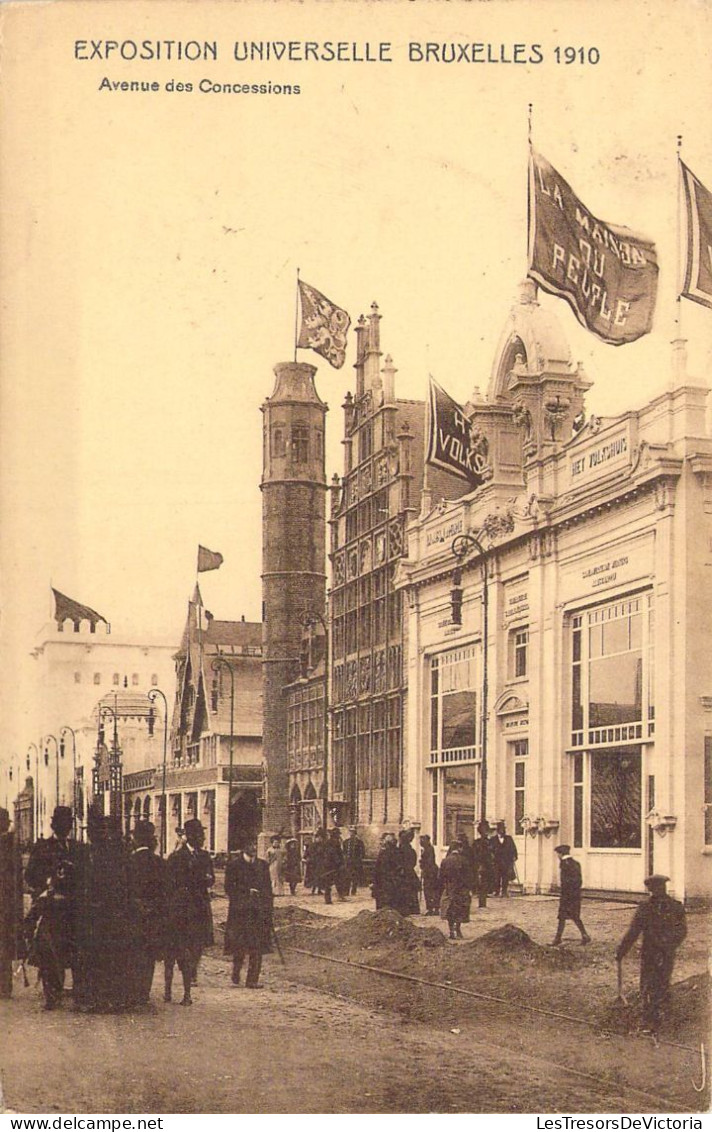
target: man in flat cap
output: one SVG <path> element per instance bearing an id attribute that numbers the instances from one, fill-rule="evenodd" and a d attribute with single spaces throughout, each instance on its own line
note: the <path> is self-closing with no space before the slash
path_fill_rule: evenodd
<path id="1" fill-rule="evenodd" d="M 31 852 L 25 874 L 25 880 L 33 899 L 33 905 L 28 918 L 28 927 L 33 933 L 29 948 L 30 961 L 38 967 L 47 1011 L 55 1009 L 61 1001 L 66 967 L 75 967 L 75 902 L 77 878 L 78 847 L 70 837 L 73 819 L 71 807 L 56 806 L 51 821 L 52 834 L 48 839 L 38 839 Z"/>
<path id="2" fill-rule="evenodd" d="M 668 996 L 676 949 L 686 937 L 685 911 L 682 903 L 669 896 L 665 890 L 669 877 L 656 874 L 647 878 L 644 882 L 650 893 L 650 900 L 638 906 L 630 926 L 619 945 L 615 957 L 619 963 L 642 934 L 640 977 L 641 1013 L 641 1028 L 654 1034 L 658 1031 Z"/>
<path id="3" fill-rule="evenodd" d="M 556 935 L 553 941 L 553 946 L 558 946 L 562 940 L 566 919 L 572 920 L 581 933 L 581 944 L 588 944 L 591 940 L 581 920 L 581 904 L 582 874 L 580 864 L 570 856 L 570 847 L 567 843 L 555 847 L 555 851 L 559 857 L 560 867 L 560 896 L 558 912 L 558 925 Z"/>
<path id="4" fill-rule="evenodd" d="M 201 821 L 191 818 L 184 825 L 185 844 L 173 852 L 167 861 L 168 926 L 165 968 L 165 1001 L 171 1001 L 174 964 L 177 962 L 182 975 L 184 990 L 182 1005 L 191 1005 L 191 987 L 196 980 L 198 964 L 204 947 L 213 943 L 212 913 L 210 903 L 210 892 L 215 880 L 213 863 L 209 853 L 204 850 L 205 833 Z"/>
<path id="5" fill-rule="evenodd" d="M 166 907 L 165 863 L 155 852 L 157 842 L 154 825 L 149 821 L 137 821 L 133 833 L 133 849 L 129 862 L 129 900 L 132 946 L 132 961 L 129 976 L 130 985 L 128 999 L 131 1006 L 143 1006 L 149 1003 L 155 963 L 163 955 Z"/>

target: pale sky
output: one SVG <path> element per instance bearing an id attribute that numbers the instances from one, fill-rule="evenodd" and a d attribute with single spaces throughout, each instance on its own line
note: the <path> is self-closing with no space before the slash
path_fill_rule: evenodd
<path id="1" fill-rule="evenodd" d="M 656 240 L 661 268 L 654 333 L 619 349 L 600 343 L 579 326 L 566 304 L 545 295 L 593 384 L 586 408 L 604 415 L 637 407 L 665 386 L 675 314 L 677 239 L 676 135 L 683 134 L 683 159 L 712 188 L 710 5 L 687 0 L 614 2 L 407 0 L 128 2 L 3 4 L 1 167 L 3 171 L 0 480 L 4 734 L 22 754 L 34 733 L 23 668 L 36 631 L 50 614 L 49 583 L 138 636 L 179 641 L 200 543 L 225 555 L 221 570 L 200 577 L 205 603 L 218 618 L 260 618 L 261 402 L 272 392 L 274 364 L 292 358 L 296 271 L 357 318 L 376 299 L 382 312 L 382 350 L 395 358 L 398 396 L 425 398 L 428 371 L 461 402 L 487 383 L 501 330 L 526 270 L 527 104 L 533 103 L 533 141 L 595 215 Z M 235 40 L 389 42 L 393 63 L 301 62 L 239 63 L 232 58 Z M 219 40 L 217 62 L 74 60 L 74 41 Z M 318 364 L 318 391 L 329 404 L 327 475 L 341 471 L 342 397 L 352 385 L 353 336 L 341 371 L 303 350 L 298 357 Z M 542 64 L 409 62 L 408 43 L 490 43 L 495 56 L 539 44 Z M 692 375 L 705 379 L 711 373 L 712 312 L 685 301 L 681 310 Z M 200 93 L 201 82 L 299 84 L 300 95 Z M 556 64 L 556 45 L 598 50 L 599 63 Z M 159 81 L 159 92 L 99 91 L 104 79 Z M 193 84 L 193 92 L 165 91 L 168 80 Z"/>

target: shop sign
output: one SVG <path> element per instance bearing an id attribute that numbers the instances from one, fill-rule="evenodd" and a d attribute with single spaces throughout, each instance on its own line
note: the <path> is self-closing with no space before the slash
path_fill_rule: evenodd
<path id="1" fill-rule="evenodd" d="M 528 713 L 507 718 L 504 718 L 502 726 L 503 732 L 508 733 L 514 731 L 520 731 L 528 728 L 529 724 L 529 720 Z"/>
<path id="2" fill-rule="evenodd" d="M 528 615 L 529 611 L 528 590 L 528 580 L 526 579 L 513 583 L 506 588 L 504 619 L 508 622 L 519 619 Z"/>
<path id="3" fill-rule="evenodd" d="M 450 544 L 455 537 L 463 533 L 464 527 L 462 514 L 456 517 L 425 530 L 425 554 L 430 555 Z"/>
<path id="4" fill-rule="evenodd" d="M 569 455 L 568 460 L 568 474 L 571 488 L 575 488 L 630 465 L 632 446 L 628 428 L 616 430 L 604 438 L 597 435 L 592 438 L 589 443 Z"/>

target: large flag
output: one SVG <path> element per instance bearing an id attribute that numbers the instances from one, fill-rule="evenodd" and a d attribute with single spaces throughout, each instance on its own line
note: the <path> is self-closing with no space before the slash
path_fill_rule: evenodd
<path id="1" fill-rule="evenodd" d="M 101 621 L 108 625 L 107 619 L 89 607 L 78 602 L 61 593 L 52 587 L 55 604 L 55 620 L 60 624 L 67 620 L 78 622 L 87 620 L 94 624 Z"/>
<path id="2" fill-rule="evenodd" d="M 570 187 L 544 157 L 532 151 L 530 165 L 529 222 L 529 275 L 546 291 L 566 300 L 581 323 L 602 341 L 616 345 L 633 341 L 651 331 L 657 290 L 658 270 L 656 247 L 653 242 L 628 230 L 599 220 L 581 203 Z"/>
<path id="3" fill-rule="evenodd" d="M 426 462 L 468 481 L 475 488 L 491 478 L 491 470 L 488 460 L 488 442 L 460 405 L 430 376 L 428 434 Z"/>
<path id="4" fill-rule="evenodd" d="M 712 194 L 681 161 L 682 178 L 685 194 L 687 218 L 687 249 L 685 278 L 681 295 L 708 307 L 712 307 Z"/>
<path id="5" fill-rule="evenodd" d="M 212 551 L 199 544 L 198 552 L 197 569 L 197 573 L 218 569 L 223 562 L 223 557 L 221 553 Z"/>
<path id="6" fill-rule="evenodd" d="M 301 326 L 297 343 L 298 348 L 309 348 L 320 354 L 335 368 L 340 368 L 344 365 L 348 329 L 350 325 L 350 318 L 346 311 L 338 307 L 317 290 L 302 280 L 298 280 L 299 294 L 301 306 Z"/>

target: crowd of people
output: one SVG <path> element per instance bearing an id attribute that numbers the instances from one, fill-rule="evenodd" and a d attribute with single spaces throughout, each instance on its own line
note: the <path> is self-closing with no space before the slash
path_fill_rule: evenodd
<path id="1" fill-rule="evenodd" d="M 51 821 L 52 834 L 33 847 L 23 876 L 7 810 L 0 809 L 0 999 L 12 995 L 12 961 L 21 958 L 37 968 L 46 1010 L 56 1009 L 62 999 L 66 971 L 71 969 L 74 1009 L 83 1012 L 115 1012 L 148 1005 L 157 961 L 164 961 L 164 1001 L 171 1002 L 175 966 L 182 976 L 182 1003 L 189 1006 L 203 948 L 213 943 L 211 893 L 215 880 L 213 860 L 204 848 L 205 830 L 198 819 L 187 820 L 168 859 L 158 856 L 154 825 L 148 821 L 137 821 L 128 844 L 117 820 L 93 810 L 89 811 L 86 844 L 72 840 L 72 809 L 57 805 Z M 223 951 L 232 958 L 232 984 L 239 987 L 246 960 L 245 987 L 258 988 L 263 956 L 276 944 L 273 921 L 274 895 L 293 894 L 302 879 L 306 891 L 332 902 L 332 890 L 343 901 L 365 883 L 365 847 L 354 825 L 344 841 L 339 827 L 318 830 L 301 857 L 296 839 L 273 838 L 264 861 L 257 854 L 256 838 L 246 834 L 226 865 L 224 887 L 229 903 Z M 463 834 L 453 841 L 439 867 L 430 838 L 422 834 L 418 861 L 412 827 L 384 835 L 374 866 L 372 892 L 377 909 L 390 908 L 405 916 L 420 914 L 421 890 L 427 915 L 439 915 L 448 923 L 450 939 L 462 939 L 462 924 L 468 922 L 473 896 L 483 908 L 490 893 L 506 898 L 510 882 L 516 878 L 517 848 L 502 821 L 493 833 L 482 821 L 472 842 Z M 641 1001 L 643 1026 L 653 1031 L 659 1027 L 668 995 L 676 950 L 686 935 L 684 906 L 666 893 L 667 876 L 653 875 L 645 880 L 651 899 L 640 905 L 615 954 L 618 964 L 641 936 Z M 567 919 L 577 927 L 584 945 L 592 941 L 581 920 L 582 873 L 567 844 L 556 846 L 561 875 L 557 931 L 552 945 L 561 945 Z M 29 913 L 23 912 L 23 888 L 32 897 Z"/>
<path id="2" fill-rule="evenodd" d="M 413 847 L 414 829 L 404 829 L 397 835 L 390 833 L 385 834 L 374 868 L 373 893 L 377 909 L 390 907 L 405 915 L 418 914 L 420 910 L 420 893 L 422 889 L 426 915 L 441 916 L 448 921 L 451 939 L 461 938 L 461 924 L 468 921 L 472 897 L 476 895 L 479 907 L 485 907 L 488 895 L 507 896 L 510 882 L 515 879 L 516 846 L 503 821 L 499 822 L 493 835 L 487 822 L 481 822 L 477 828 L 478 837 L 471 842 L 464 833 L 451 843 L 442 864 L 437 866 L 434 848 L 428 835 L 420 837 L 420 878 L 416 871 L 417 854 Z"/>
<path id="3" fill-rule="evenodd" d="M 182 977 L 184 1005 L 189 1005 L 202 949 L 213 941 L 210 891 L 215 879 L 212 858 L 204 849 L 204 829 L 198 820 L 187 821 L 178 845 L 166 861 L 156 854 L 157 840 L 152 822 L 137 821 L 129 845 L 123 837 L 118 820 L 92 809 L 88 813 L 86 844 L 72 839 L 72 809 L 57 805 L 51 820 L 52 836 L 38 841 L 30 854 L 23 881 L 33 901 L 23 924 L 23 940 L 27 961 L 38 969 L 46 1010 L 54 1010 L 61 1002 L 67 969 L 71 970 L 74 1008 L 81 1012 L 113 1012 L 145 1006 L 149 1001 L 156 961 L 164 961 L 166 1002 L 171 1000 L 174 970 L 177 964 Z"/>

